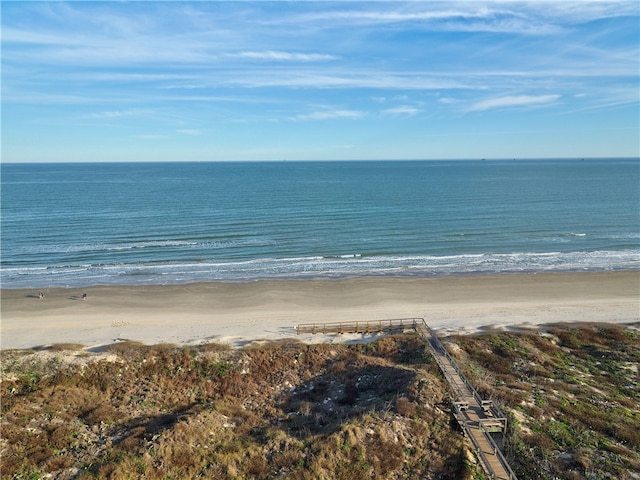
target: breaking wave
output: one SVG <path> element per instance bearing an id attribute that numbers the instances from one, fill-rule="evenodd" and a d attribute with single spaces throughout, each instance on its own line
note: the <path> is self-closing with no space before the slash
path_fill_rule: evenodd
<path id="1" fill-rule="evenodd" d="M 175 284 L 202 281 L 251 281 L 261 279 L 304 278 L 333 278 L 363 276 L 431 276 L 465 274 L 530 273 L 553 271 L 602 271 L 640 269 L 640 250 L 616 251 L 521 253 L 491 253 L 435 256 L 425 255 L 394 256 L 350 254 L 330 256 L 306 256 L 286 258 L 260 258 L 238 261 L 233 260 L 166 262 L 61 265 L 45 267 L 8 268 L 2 270 L 3 283 L 12 287 L 83 286 L 97 284 Z"/>

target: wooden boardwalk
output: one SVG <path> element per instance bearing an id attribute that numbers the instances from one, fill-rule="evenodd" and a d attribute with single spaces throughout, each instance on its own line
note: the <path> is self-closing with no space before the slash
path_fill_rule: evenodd
<path id="1" fill-rule="evenodd" d="M 517 480 L 516 476 L 510 468 L 499 447 L 493 435 L 502 436 L 506 429 L 507 419 L 491 401 L 482 400 L 474 388 L 468 381 L 457 365 L 455 361 L 447 352 L 434 332 L 423 322 L 417 325 L 416 331 L 426 340 L 434 357 L 450 386 L 453 396 L 453 414 L 471 443 L 483 469 L 489 478 L 499 480 Z"/>
<path id="2" fill-rule="evenodd" d="M 378 321 L 345 322 L 300 324 L 296 328 L 298 334 L 309 333 L 313 334 L 318 333 L 326 334 L 333 333 L 373 333 L 409 329 L 413 329 L 425 339 L 433 356 L 449 384 L 452 394 L 452 407 L 454 416 L 472 445 L 481 466 L 490 479 L 499 480 L 517 480 L 502 453 L 493 435 L 500 437 L 506 429 L 506 418 L 491 401 L 482 400 L 474 388 L 459 369 L 455 361 L 447 352 L 436 335 L 422 318 L 409 318 Z"/>

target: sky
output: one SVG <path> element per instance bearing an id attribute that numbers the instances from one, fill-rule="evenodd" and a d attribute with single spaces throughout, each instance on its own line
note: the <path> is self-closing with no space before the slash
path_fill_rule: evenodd
<path id="1" fill-rule="evenodd" d="M 143 1 L 121 2 L 22 2 L 1 1 L 1 54 L 2 162 L 305 160 L 635 157 L 640 156 L 639 49 L 640 1 L 397 1 L 197 2 Z"/>

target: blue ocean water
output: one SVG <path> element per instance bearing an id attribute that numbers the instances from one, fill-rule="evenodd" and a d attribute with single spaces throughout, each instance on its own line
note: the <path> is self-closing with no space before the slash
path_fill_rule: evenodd
<path id="1" fill-rule="evenodd" d="M 157 284 L 215 280 L 244 281 L 267 278 L 330 277 L 381 275 L 419 276 L 523 272 L 640 269 L 640 162 L 636 159 L 591 160 L 304 162 L 203 163 L 3 164 L 1 172 L 1 279 L 3 288 L 121 284 Z"/>

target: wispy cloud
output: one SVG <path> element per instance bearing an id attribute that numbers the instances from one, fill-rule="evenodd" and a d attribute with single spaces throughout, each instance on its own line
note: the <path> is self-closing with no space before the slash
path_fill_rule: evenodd
<path id="1" fill-rule="evenodd" d="M 420 111 L 418 108 L 406 105 L 405 105 L 395 107 L 387 109 L 382 111 L 383 115 L 392 116 L 413 116 L 419 113 Z"/>
<path id="2" fill-rule="evenodd" d="M 295 117 L 297 120 L 310 121 L 322 120 L 337 119 L 356 119 L 364 117 L 366 115 L 362 112 L 353 110 L 333 109 L 335 110 L 327 109 L 317 111 L 307 114 L 302 114 Z"/>
<path id="3" fill-rule="evenodd" d="M 329 28 L 334 28 L 336 22 L 342 25 L 347 24 L 376 26 L 399 25 L 426 30 L 508 33 L 527 35 L 557 34 L 564 32 L 574 24 L 609 18 L 627 16 L 637 16 L 637 2 L 628 0 L 616 1 L 588 1 L 566 0 L 561 2 L 545 1 L 511 1 L 487 0 L 489 1 L 465 2 L 456 1 L 442 2 L 377 2 L 361 5 L 351 3 L 349 9 L 330 9 L 296 16 L 288 20 L 293 22 L 319 24 Z"/>
<path id="4" fill-rule="evenodd" d="M 467 110 L 471 112 L 478 111 L 482 111 L 494 109 L 514 107 L 524 107 L 537 106 L 554 103 L 561 95 L 539 95 L 535 96 L 529 95 L 520 95 L 518 96 L 506 96 L 479 101 L 470 106 Z"/>
<path id="5" fill-rule="evenodd" d="M 95 112 L 84 116 L 83 118 L 90 119 L 96 119 L 100 120 L 105 119 L 118 119 L 126 117 L 131 117 L 145 115 L 149 114 L 149 111 L 143 110 L 119 110 L 115 111 L 109 111 Z"/>
<path id="6" fill-rule="evenodd" d="M 203 135 L 203 131 L 199 129 L 180 129 L 176 131 L 178 132 L 177 133 L 184 135 L 193 136 L 199 136 Z"/>
<path id="7" fill-rule="evenodd" d="M 441 74 L 435 75 L 430 72 L 404 72 L 373 70 L 362 68 L 349 71 L 341 67 L 329 71 L 317 69 L 267 71 L 255 69 L 255 75 L 236 76 L 228 79 L 228 83 L 254 88 L 263 87 L 283 87 L 324 89 L 333 88 L 343 89 L 348 88 L 418 90 L 465 89 L 475 89 L 474 82 L 454 74 L 446 75 Z"/>
<path id="8" fill-rule="evenodd" d="M 302 16 L 301 20 L 308 22 L 335 22 L 374 26 L 403 24 L 426 30 L 483 32 L 505 32 L 537 35 L 559 33 L 563 28 L 550 21 L 545 21 L 540 15 L 523 13 L 521 9 L 508 8 L 508 4 L 500 2 L 478 2 L 462 4 L 458 2 L 441 3 L 409 2 L 410 8 L 404 3 L 399 6 L 394 5 L 395 1 L 386 3 L 374 3 L 374 9 L 369 9 L 331 10 Z M 445 5 L 450 8 L 441 9 Z"/>
<path id="9" fill-rule="evenodd" d="M 226 54 L 227 57 L 243 58 L 258 60 L 275 61 L 290 61 L 311 62 L 335 60 L 337 57 L 333 55 L 314 53 L 303 53 L 267 50 L 269 51 L 247 51 L 231 54 Z"/>

